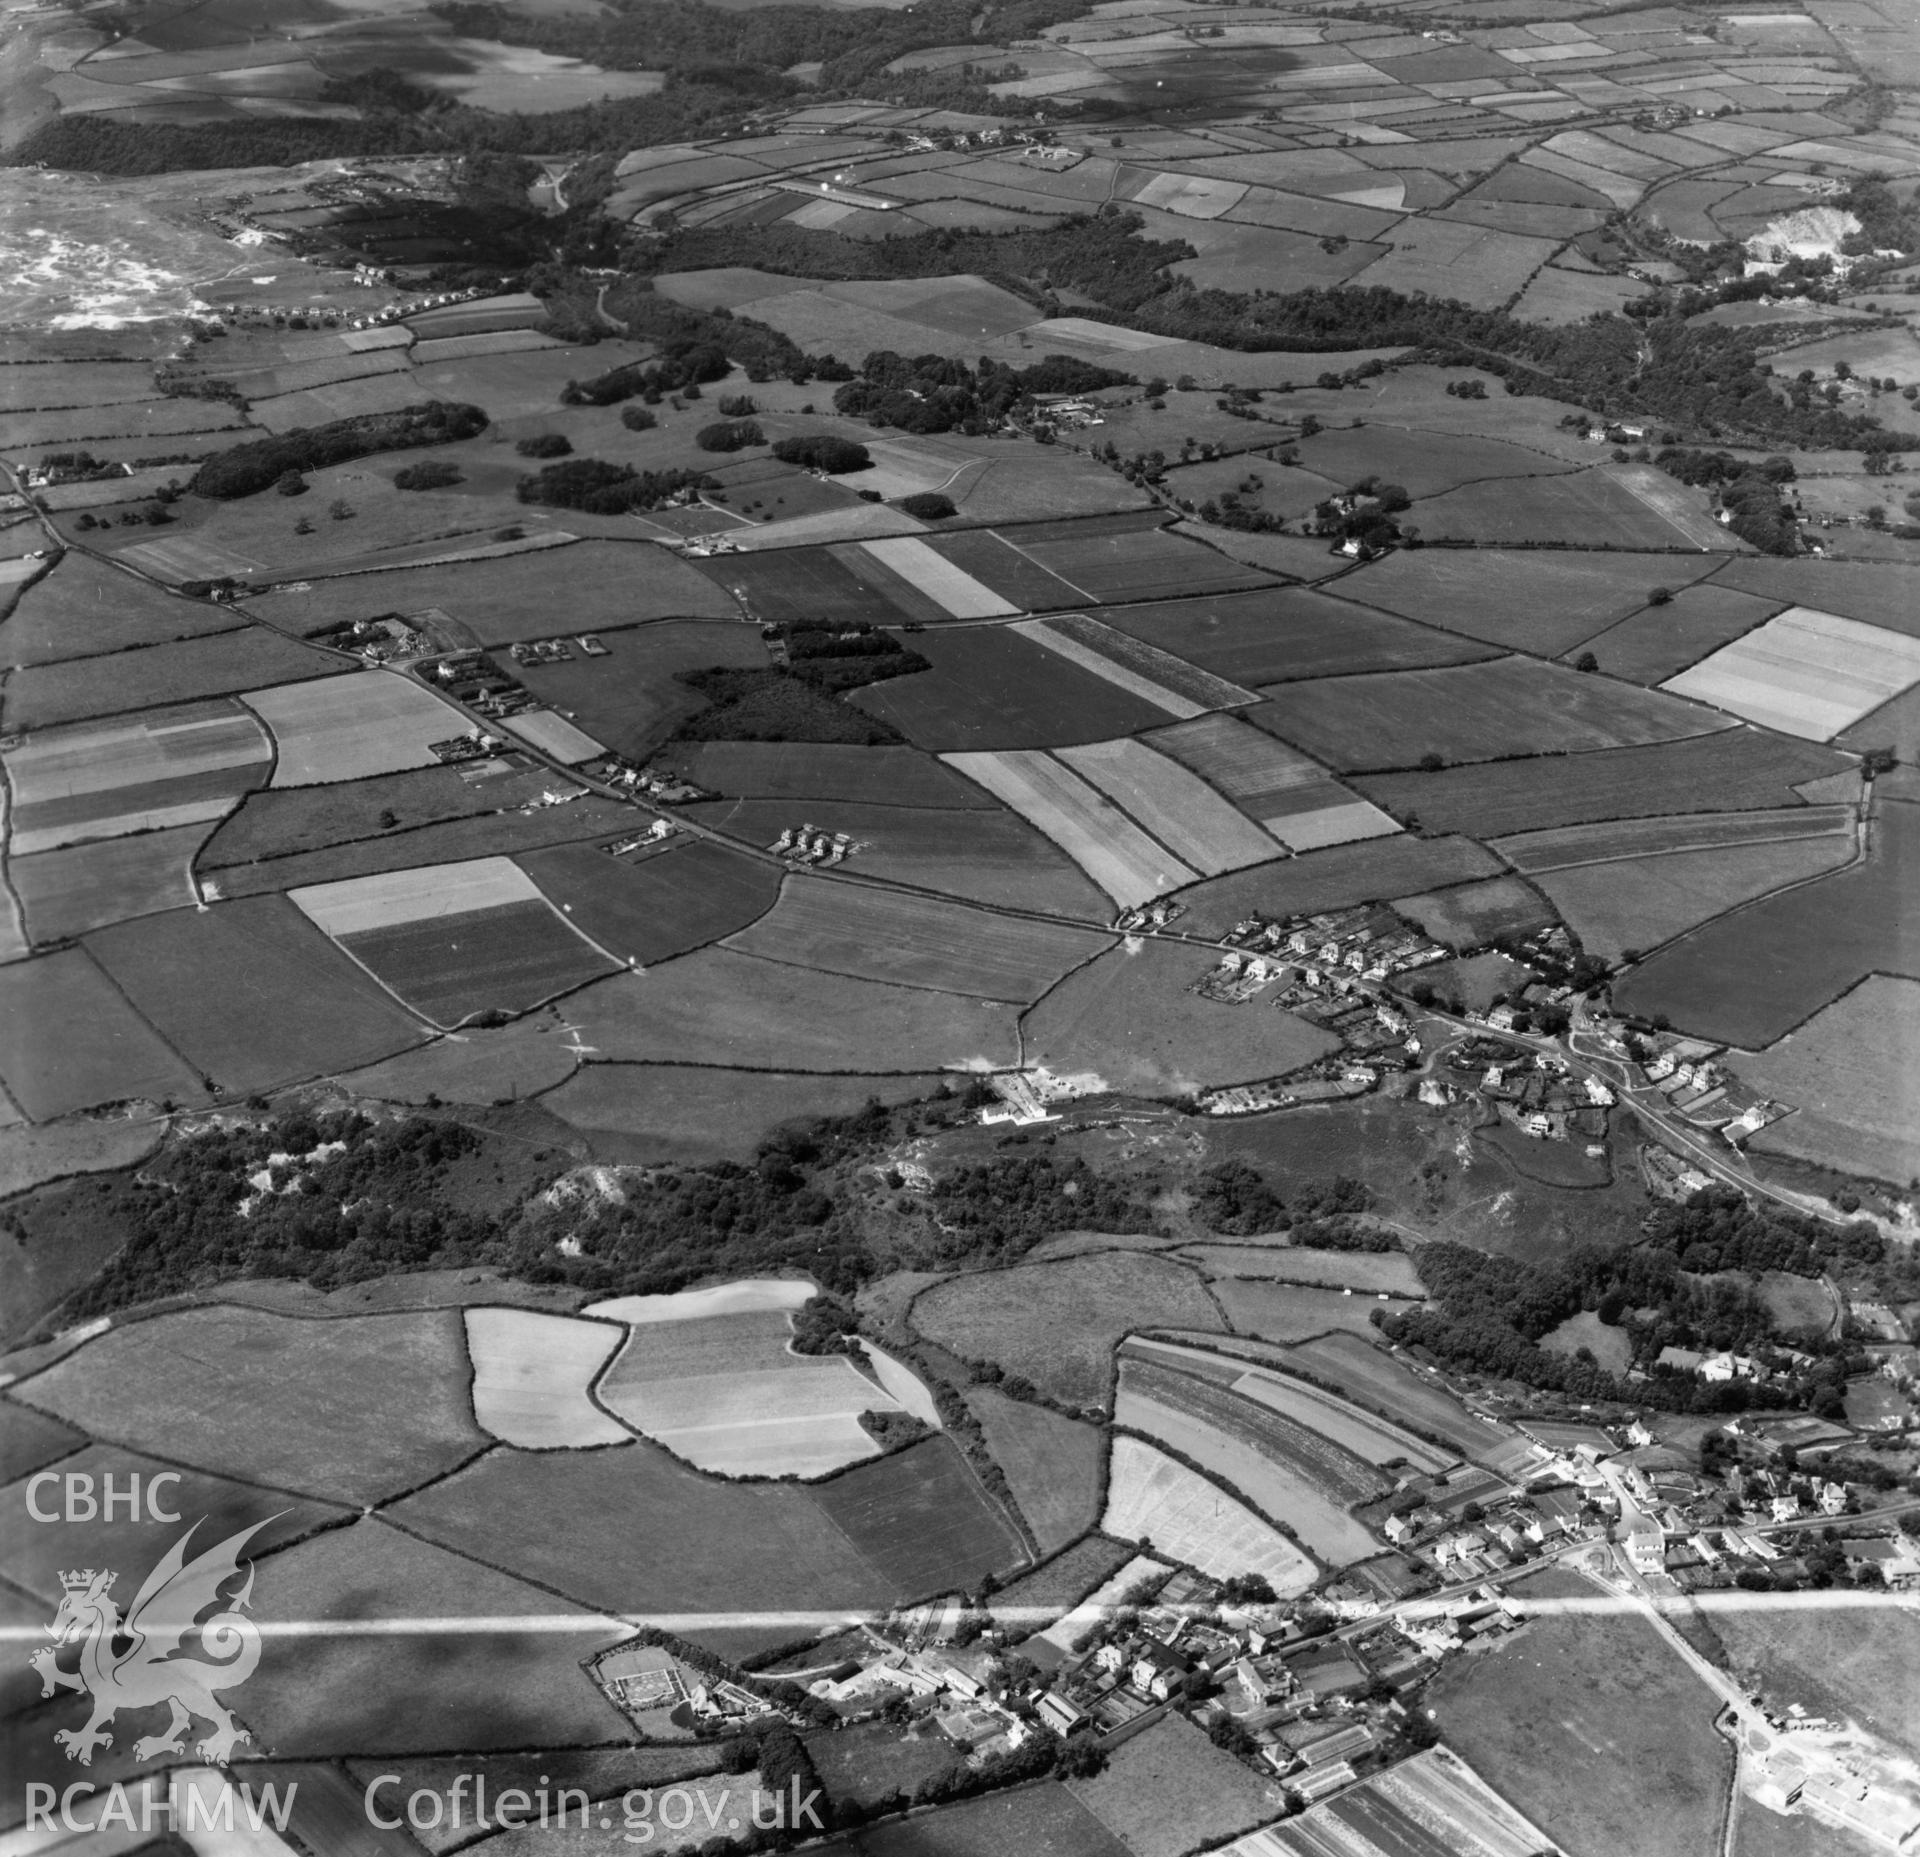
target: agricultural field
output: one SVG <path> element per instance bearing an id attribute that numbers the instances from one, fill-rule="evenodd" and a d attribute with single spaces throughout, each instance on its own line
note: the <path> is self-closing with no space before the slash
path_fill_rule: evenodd
<path id="1" fill-rule="evenodd" d="M 1395 908 L 1440 943 L 1457 950 L 1480 948 L 1510 936 L 1524 936 L 1552 924 L 1553 912 L 1529 885 L 1517 878 L 1505 876 L 1395 899 Z"/>
<path id="2" fill-rule="evenodd" d="M 1117 1748 L 1105 1769 L 1095 1776 L 1069 1782 L 1070 1791 L 1138 1857 L 1181 1857 L 1198 1844 L 1210 1844 L 1274 1816 L 1284 1802 L 1280 1785 L 1214 1748 L 1196 1725 L 1177 1714 L 1165 1717 Z"/>
<path id="3" fill-rule="evenodd" d="M 1008 1006 L 798 968 L 725 949 L 705 949 L 639 974 L 623 975 L 585 990 L 568 1003 L 568 1017 L 605 1061 L 722 1064 L 746 1069 L 848 1071 L 845 1026 L 858 1022 L 863 1031 L 855 1072 L 1005 1069 L 1017 1059 L 1016 1013 Z"/>
<path id="4" fill-rule="evenodd" d="M 730 937 L 725 945 L 751 955 L 865 979 L 1022 1003 L 1036 999 L 1074 968 L 1109 948 L 1112 938 L 1073 928 L 964 909 L 950 903 L 797 874 L 787 878 L 778 903 L 751 927 Z"/>
<path id="5" fill-rule="evenodd" d="M 685 839 L 648 855 L 615 857 L 609 845 L 571 844 L 523 854 L 515 861 L 578 932 L 617 959 L 644 967 L 712 942 L 761 918 L 774 905 L 781 884 L 777 870 L 706 839 Z"/>
<path id="6" fill-rule="evenodd" d="M 1087 1534 L 1063 1551 L 999 1589 L 990 1602 L 995 1618 L 1017 1631 L 1051 1626 L 1135 1558 L 1126 1547 L 1095 1534 Z M 1105 1448 L 1102 1442 L 1096 1451 L 1100 1464 L 1104 1469 Z"/>
<path id="7" fill-rule="evenodd" d="M 1042 1554 L 1048 1554 L 1079 1538 L 1098 1521 L 1105 1465 L 1105 1443 L 1097 1429 L 1034 1404 L 1013 1400 L 990 1386 L 978 1385 L 967 1388 L 965 1398 L 980 1426 L 993 1459 L 1001 1467 Z"/>
<path id="8" fill-rule="evenodd" d="M 1616 997 L 1628 1011 L 1668 1011 L 1676 1024 L 1750 1051 L 1769 1046 L 1873 972 L 1920 977 L 1920 929 L 1908 904 L 1920 869 L 1920 810 L 1905 802 L 1881 802 L 1870 821 L 1865 861 L 1719 917 L 1663 950 L 1629 976 Z"/>
<path id="9" fill-rule="evenodd" d="M 1424 1292 L 1413 1261 L 1403 1252 L 1324 1251 L 1286 1244 L 1238 1243 L 1224 1242 L 1183 1246 L 1178 1255 L 1217 1276 L 1250 1278 L 1320 1287 L 1348 1288 L 1369 1294 L 1383 1292 L 1418 1299 Z"/>
<path id="10" fill-rule="evenodd" d="M 1487 838 L 1591 821 L 1655 816 L 1670 813 L 1781 808 L 1799 803 L 1798 785 L 1849 769 L 1851 763 L 1836 753 L 1743 726 L 1657 746 L 1594 751 L 1576 757 L 1555 755 L 1435 771 L 1363 777 L 1354 782 L 1360 793 L 1399 816 L 1416 814 L 1428 832 L 1465 832 Z"/>
<path id="11" fill-rule="evenodd" d="M 1734 1067 L 1743 1081 L 1782 1103 L 1795 1105 L 1795 1113 L 1763 1130 L 1753 1143 L 1755 1149 L 1889 1182 L 1907 1182 L 1920 1172 L 1920 1107 L 1910 1055 L 1920 1034 L 1920 981 L 1874 973 L 1765 1050 L 1735 1056 Z"/>
<path id="12" fill-rule="evenodd" d="M 272 784 L 276 788 L 347 781 L 436 764 L 428 745 L 468 732 L 472 723 L 462 710 L 399 675 L 378 671 L 312 686 L 301 684 L 248 693 L 244 702 L 271 733 L 276 748 Z"/>
<path id="13" fill-rule="evenodd" d="M 1734 550 L 1741 545 L 1712 521 L 1704 493 L 1687 490 L 1662 474 L 1650 473 L 1651 483 L 1644 485 L 1623 477 L 1632 467 L 1603 467 L 1563 477 L 1485 481 L 1421 501 L 1418 507 L 1421 531 L 1435 540 L 1459 540 L 1491 545 L 1543 544 L 1628 551 L 1682 547 Z"/>
<path id="14" fill-rule="evenodd" d="M 1010 1850 L 1032 1853 L 1034 1857 L 1127 1857 L 1131 1848 L 1116 1837 L 1061 1783 L 1049 1781 L 1039 1785 L 986 1796 L 943 1809 L 931 1815 L 891 1820 L 851 1835 L 850 1841 L 826 1849 L 829 1857 L 998 1857 Z"/>
<path id="15" fill-rule="evenodd" d="M 175 912 L 97 932 L 87 939 L 87 951 L 130 1003 L 205 1077 L 227 1092 L 246 1093 L 288 1080 L 355 1070 L 418 1044 L 425 1034 L 415 1021 L 281 897 L 264 897 Z"/>
<path id="16" fill-rule="evenodd" d="M 1826 741 L 1920 682 L 1920 639 L 1803 607 L 1793 606 L 1660 686 L 1781 732 L 1813 741 Z"/>
<path id="17" fill-rule="evenodd" d="M 744 742 L 704 742 L 673 745 L 658 759 L 695 783 L 720 795 L 772 800 L 812 800 L 948 809 L 975 807 L 991 812 L 995 804 L 970 782 L 918 750 L 898 747 Z"/>
<path id="18" fill-rule="evenodd" d="M 762 1140 L 784 1125 L 820 1117 L 855 1114 L 873 1099 L 888 1105 L 939 1096 L 944 1080 L 936 1075 L 830 1075 L 657 1064 L 634 1065 L 588 1062 L 541 1097 L 543 1107 L 592 1138 L 597 1153 L 638 1163 L 752 1161 Z M 571 1051 L 554 1040 L 558 1050 L 571 1061 Z"/>
<path id="19" fill-rule="evenodd" d="M 912 1305 L 910 1325 L 929 1340 L 965 1359 L 983 1359 L 1026 1378 L 1056 1402 L 1076 1408 L 1103 1408 L 1108 1404 L 1114 1343 L 1138 1327 L 1218 1330 L 1222 1323 L 1196 1272 L 1150 1254 L 1108 1253 L 951 1279 L 926 1290 Z"/>
<path id="20" fill-rule="evenodd" d="M 1853 560 L 1841 561 L 1800 558 L 1788 560 L 1735 560 L 1715 574 L 1715 583 L 1773 601 L 1797 605 L 1913 636 L 1920 625 L 1914 618 L 1910 570 L 1900 565 Z"/>
<path id="21" fill-rule="evenodd" d="M 1474 1422 L 1451 1396 L 1368 1342 L 1352 1336 L 1335 1335 L 1291 1349 L 1288 1356 L 1300 1370 L 1322 1384 L 1336 1388 L 1361 1405 L 1443 1440 L 1471 1458 L 1484 1454 L 1492 1434 Z"/>
<path id="22" fill-rule="evenodd" d="M 1380 1543 L 1345 1511 L 1386 1492 L 1387 1483 L 1365 1465 L 1300 1426 L 1207 1381 L 1159 1364 L 1122 1356 L 1114 1409 L 1115 1423 L 1158 1440 L 1234 1487 L 1264 1515 L 1281 1523 L 1325 1565 L 1345 1565 L 1379 1551 Z"/>
<path id="23" fill-rule="evenodd" d="M 1190 718 L 1208 710 L 1250 704 L 1256 700 L 1252 692 L 1127 633 L 1082 613 L 1023 621 L 1012 630 L 1179 718 Z"/>
<path id="24" fill-rule="evenodd" d="M 1661 684 L 1757 627 L 1777 610 L 1778 603 L 1713 582 L 1675 588 L 1665 602 L 1647 606 L 1604 630 L 1570 644 L 1563 655 L 1574 656 L 1578 646 L 1592 653 L 1600 672 L 1646 685 Z"/>
<path id="25" fill-rule="evenodd" d="M 863 1411 L 903 1413 L 903 1405 L 843 1358 L 795 1355 L 787 1345 L 791 1330 L 786 1312 L 773 1308 L 672 1319 L 673 1298 L 637 1298 L 596 1309 L 631 1322 L 629 1337 L 598 1387 L 600 1402 L 627 1424 L 698 1468 L 726 1476 L 816 1477 L 877 1453 L 880 1445 L 857 1421 Z"/>
<path id="26" fill-rule="evenodd" d="M 1854 819 L 1851 805 L 1811 805 L 1733 814 L 1676 815 L 1617 821 L 1519 835 L 1495 841 L 1494 847 L 1520 871 L 1530 875 L 1578 866 L 1670 852 L 1713 849 L 1850 833 Z"/>
<path id="27" fill-rule="evenodd" d="M 508 1444 L 527 1449 L 572 1449 L 627 1442 L 630 1433 L 593 1402 L 588 1391 L 623 1339 L 617 1326 L 523 1309 L 482 1307 L 465 1310 L 465 1338 L 473 1369 L 472 1394 L 475 1420 L 482 1430 Z"/>
<path id="28" fill-rule="evenodd" d="M 1061 750 L 1057 758 L 1122 808 L 1203 877 L 1269 860 L 1278 848 L 1274 839 L 1261 831 L 1196 775 L 1146 744 L 1128 739 Z"/>
<path id="29" fill-rule="evenodd" d="M 895 727 L 916 746 L 937 752 L 1035 749 L 1081 743 L 1133 733 L 1168 721 L 1169 711 L 1161 703 L 1124 687 L 1007 626 L 978 626 L 916 635 L 912 647 L 931 662 L 928 670 L 863 688 L 852 699 L 860 708 Z"/>
<path id="30" fill-rule="evenodd" d="M 11 859 L 7 872 L 24 914 L 27 940 L 36 946 L 60 942 L 109 924 L 184 907 L 199 901 L 190 874 L 193 859 L 211 827 L 194 825 L 92 841 Z"/>
<path id="31" fill-rule="evenodd" d="M 1338 1048 L 1332 1035 L 1260 998 L 1233 1005 L 1197 997 L 1189 989 L 1219 964 L 1216 952 L 1159 941 L 1117 948 L 1069 975 L 1026 1014 L 1023 1024 L 1028 1061 L 1064 1073 L 1095 1073 L 1108 1090 L 1141 1095 L 1184 1096 L 1203 1089 L 1284 1075 Z"/>
<path id="32" fill-rule="evenodd" d="M 1287 1343 L 1343 1331 L 1368 1337 L 1374 1332 L 1369 1319 L 1378 1302 L 1331 1288 L 1318 1288 L 1252 1278 L 1218 1278 L 1211 1286 L 1218 1304 L 1235 1331 L 1278 1343 Z"/>
<path id="33" fill-rule="evenodd" d="M 1717 1840 L 1732 1753 L 1711 1727 L 1719 1700 L 1642 1619 L 1628 1615 L 1535 1618 L 1518 1637 L 1485 1658 L 1462 1660 L 1442 1673 L 1427 1697 L 1445 1741 L 1519 1811 L 1552 1831 L 1570 1857 L 1603 1857 L 1626 1849 L 1652 1857 L 1691 1857 Z M 1597 1589 L 1576 1576 L 1552 1573 L 1521 1584 L 1515 1597 L 1592 1596 Z M 1632 1786 L 1616 1783 L 1624 1771 L 1635 1776 Z"/>
<path id="34" fill-rule="evenodd" d="M 1151 1445 L 1127 1435 L 1114 1436 L 1103 1532 L 1124 1540 L 1150 1541 L 1154 1549 L 1219 1580 L 1249 1573 L 1265 1577 L 1278 1595 L 1302 1592 L 1317 1577 L 1314 1562 L 1291 1541 L 1208 1479 Z"/>
<path id="35" fill-rule="evenodd" d="M 1560 754 L 1662 743 L 1733 727 L 1731 719 L 1694 704 L 1525 658 L 1511 657 L 1459 668 L 1372 674 L 1272 686 L 1249 718 L 1342 773 L 1416 766 L 1432 756 L 1450 765 L 1549 752 Z"/>
<path id="36" fill-rule="evenodd" d="M 1716 1613 L 1713 1626 L 1726 1646 L 1733 1671 L 1754 1673 L 1766 1702 L 1784 1709 L 1791 1699 L 1809 1711 L 1853 1722 L 1890 1741 L 1911 1759 L 1916 1747 L 1916 1708 L 1920 1708 L 1915 1672 L 1916 1630 L 1914 1620 L 1900 1607 L 1879 1607 L 1836 1613 L 1817 1626 L 1797 1608 L 1764 1608 Z"/>
<path id="37" fill-rule="evenodd" d="M 232 631 L 243 622 L 232 612 L 208 603 L 177 598 L 124 574 L 113 572 L 89 557 L 68 552 L 19 596 L 0 628 L 0 659 L 12 668 L 96 656 L 202 635 Z"/>
<path id="38" fill-rule="evenodd" d="M 13 1395 L 99 1439 L 153 1455 L 176 1456 L 216 1474 L 355 1506 L 381 1501 L 464 1462 L 486 1443 L 468 1413 L 466 1352 L 458 1311 L 364 1316 L 325 1322 L 302 1321 L 218 1304 L 176 1312 L 108 1332 L 18 1385 Z M 251 1423 L 235 1428 L 224 1415 L 247 1411 Z"/>
<path id="39" fill-rule="evenodd" d="M 1302 588 L 1283 587 L 1258 592 L 1107 609 L 1103 622 L 1246 687 L 1368 670 L 1411 669 L 1467 662 L 1495 656 L 1496 652 L 1350 601 Z M 1363 576 L 1352 584 L 1367 590 Z"/>

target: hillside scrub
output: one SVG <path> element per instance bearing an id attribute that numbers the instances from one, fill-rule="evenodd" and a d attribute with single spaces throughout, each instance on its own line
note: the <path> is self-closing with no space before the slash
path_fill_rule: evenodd
<path id="1" fill-rule="evenodd" d="M 487 414 L 475 405 L 437 401 L 385 413 L 363 415 L 240 444 L 205 459 L 188 485 L 189 492 L 217 500 L 230 500 L 253 495 L 277 485 L 285 477 L 346 463 L 385 451 L 442 445 L 477 436 L 489 423 Z"/>

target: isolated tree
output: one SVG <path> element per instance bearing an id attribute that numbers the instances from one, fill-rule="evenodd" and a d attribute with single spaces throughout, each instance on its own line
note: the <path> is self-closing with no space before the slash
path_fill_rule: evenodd
<path id="1" fill-rule="evenodd" d="M 1575 661 L 1574 668 L 1580 672 L 1596 672 L 1599 668 L 1599 662 L 1594 652 L 1588 650 L 1582 652 Z"/>

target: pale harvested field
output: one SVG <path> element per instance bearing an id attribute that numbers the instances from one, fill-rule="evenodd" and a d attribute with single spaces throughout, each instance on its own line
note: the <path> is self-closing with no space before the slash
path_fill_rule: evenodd
<path id="1" fill-rule="evenodd" d="M 321 930 L 338 937 L 511 904 L 545 901 L 531 879 L 506 857 L 493 857 L 452 864 L 432 865 L 385 872 L 291 891 L 289 896 Z"/>
<path id="2" fill-rule="evenodd" d="M 944 1429 L 928 1387 L 911 1369 L 870 1342 L 862 1342 L 864 1351 L 882 1386 L 902 1407 L 933 1429 Z"/>
<path id="3" fill-rule="evenodd" d="M 1269 828 L 1291 851 L 1306 852 L 1395 834 L 1403 830 L 1398 821 L 1368 801 L 1344 796 L 1336 802 L 1291 814 L 1282 814 L 1266 821 Z M 1344 795 L 1345 791 L 1329 782 L 1329 790 Z"/>
<path id="4" fill-rule="evenodd" d="M 1148 677 L 1122 666 L 1078 639 L 1048 627 L 1045 621 L 1029 621 L 1012 628 L 1048 650 L 1180 719 L 1190 719 L 1207 713 L 1207 706 L 1190 700 Z"/>
<path id="5" fill-rule="evenodd" d="M 466 733 L 472 725 L 455 709 L 396 672 L 375 671 L 321 682 L 280 687 L 249 693 L 243 700 L 271 729 L 279 749 L 272 784 L 276 788 L 344 781 L 435 764 L 428 744 Z"/>
<path id="6" fill-rule="evenodd" d="M 1135 636 L 1086 615 L 1069 613 L 1046 619 L 1030 620 L 1015 628 L 1037 642 L 1186 720 L 1210 711 L 1252 704 L 1257 700 L 1253 692 Z"/>
<path id="7" fill-rule="evenodd" d="M 1103 1531 L 1124 1540 L 1148 1539 L 1156 1549 L 1219 1579 L 1250 1573 L 1264 1576 L 1280 1596 L 1304 1592 L 1318 1575 L 1313 1561 L 1285 1537 L 1209 1481 L 1152 1446 L 1130 1437 L 1115 1437 Z"/>
<path id="8" fill-rule="evenodd" d="M 485 1431 L 511 1445 L 529 1449 L 574 1448 L 627 1442 L 628 1432 L 592 1403 L 587 1389 L 623 1337 L 615 1325 L 519 1309 L 477 1308 L 465 1311 L 466 1340 L 474 1372 L 472 1394 L 476 1421 Z"/>
<path id="9" fill-rule="evenodd" d="M 947 754 L 941 758 L 997 796 L 1060 847 L 1113 901 L 1127 908 L 1195 881 L 1197 874 L 1132 824 L 1114 803 L 1038 749 Z"/>
<path id="10" fill-rule="evenodd" d="M 818 1292 L 810 1281 L 782 1279 L 750 1279 L 708 1288 L 666 1294 L 622 1297 L 588 1305 L 583 1313 L 621 1321 L 633 1326 L 688 1321 L 708 1317 L 798 1309 Z"/>
<path id="11" fill-rule="evenodd" d="M 912 582 L 921 591 L 956 618 L 977 618 L 1011 614 L 1019 609 L 914 537 L 900 537 L 862 543 L 863 551 Z"/>
<path id="12" fill-rule="evenodd" d="M 1805 607 L 1794 606 L 1660 686 L 1803 739 L 1825 741 L 1920 681 L 1920 639 Z"/>
<path id="13" fill-rule="evenodd" d="M 1197 775 L 1134 739 L 1123 739 L 1060 750 L 1057 757 L 1126 810 L 1150 833 L 1175 851 L 1187 865 L 1208 876 L 1266 861 L 1279 852 L 1276 843 Z"/>
<path id="14" fill-rule="evenodd" d="M 145 804 L 190 796 L 177 785 L 247 767 L 266 759 L 271 749 L 256 721 L 222 701 L 150 711 L 138 717 L 49 729 L 27 737 L 6 753 L 5 766 L 14 804 L 15 831 L 91 819 L 107 819 L 143 806 L 115 796 L 128 789 L 152 789 Z M 88 836 L 108 835 L 95 829 Z"/>
<path id="15" fill-rule="evenodd" d="M 507 730 L 550 759 L 571 767 L 597 759 L 606 752 L 606 746 L 563 717 L 551 711 L 534 711 L 514 717 L 504 724 Z"/>

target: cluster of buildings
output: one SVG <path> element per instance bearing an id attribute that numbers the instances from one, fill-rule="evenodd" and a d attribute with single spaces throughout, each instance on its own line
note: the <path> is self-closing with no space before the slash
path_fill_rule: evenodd
<path id="1" fill-rule="evenodd" d="M 429 674 L 465 707 L 484 717 L 502 719 L 543 707 L 530 691 L 505 674 L 485 652 L 473 650 L 446 655 L 430 667 Z"/>
<path id="2" fill-rule="evenodd" d="M 830 833 L 804 821 L 798 828 L 783 827 L 775 841 L 767 847 L 769 851 L 795 864 L 824 868 L 831 868 L 844 862 L 849 855 L 859 848 L 849 833 L 841 832 Z"/>
<path id="3" fill-rule="evenodd" d="M 1448 1051 L 1445 1061 L 1446 1077 L 1433 1076 L 1421 1082 L 1419 1101 L 1436 1108 L 1474 1095 L 1530 1138 L 1558 1141 L 1582 1139 L 1592 1153 L 1604 1152 L 1607 1110 L 1615 1101 L 1612 1089 L 1595 1077 L 1574 1078 L 1567 1063 L 1552 1054 L 1489 1039 L 1471 1039 Z"/>
<path id="4" fill-rule="evenodd" d="M 604 643 L 594 634 L 585 634 L 571 640 L 564 638 L 516 642 L 510 646 L 510 655 L 516 664 L 534 665 L 571 662 L 576 644 L 583 656 L 591 658 L 611 655 Z"/>
<path id="5" fill-rule="evenodd" d="M 1246 952 L 1276 955 L 1298 966 L 1304 984 L 1326 986 L 1342 975 L 1377 983 L 1390 976 L 1449 958 L 1450 951 L 1410 926 L 1385 905 L 1364 905 L 1346 909 L 1278 919 L 1253 916 L 1245 919 L 1223 938 L 1226 946 Z"/>

